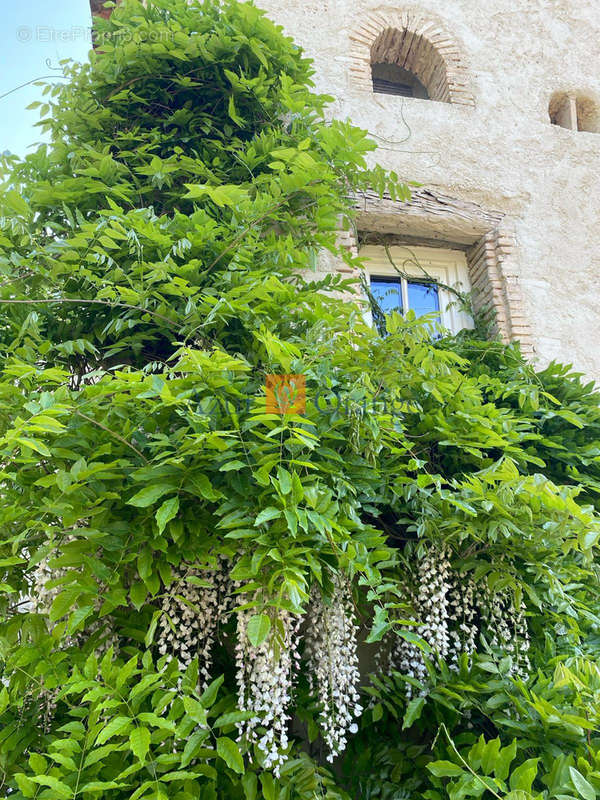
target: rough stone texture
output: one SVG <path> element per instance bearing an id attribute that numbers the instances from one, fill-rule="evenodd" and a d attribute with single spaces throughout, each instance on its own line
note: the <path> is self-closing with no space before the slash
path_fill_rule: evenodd
<path id="1" fill-rule="evenodd" d="M 522 293 L 523 305 L 514 309 L 510 336 L 519 335 L 529 327 L 537 361 L 541 366 L 554 358 L 571 364 L 600 381 L 600 349 L 597 343 L 600 316 L 598 281 L 600 270 L 600 134 L 572 131 L 550 124 L 548 111 L 551 98 L 556 92 L 572 93 L 600 103 L 600 69 L 596 69 L 600 36 L 600 6 L 596 0 L 448 0 L 388 4 L 370 0 L 259 0 L 259 4 L 315 59 L 317 89 L 336 96 L 330 113 L 370 130 L 380 146 L 373 159 L 439 194 L 479 206 L 484 214 L 499 215 L 508 220 L 513 238 L 510 269 L 495 291 L 510 299 L 511 293 Z M 374 20 L 389 20 L 392 28 L 403 15 L 432 23 L 459 52 L 463 83 L 475 103 L 440 102 L 373 94 L 357 63 L 356 34 L 369 27 L 373 43 L 382 32 Z M 493 224 L 479 234 L 492 236 Z"/>
<path id="2" fill-rule="evenodd" d="M 467 246 L 474 288 L 494 303 L 498 316 L 498 326 L 504 338 L 519 338 L 541 366 L 556 358 L 600 381 L 600 349 L 596 342 L 600 320 L 598 281 L 600 268 L 600 134 L 570 130 L 549 123 L 550 100 L 561 94 L 581 98 L 585 127 L 596 129 L 600 104 L 600 71 L 597 67 L 600 32 L 600 6 L 596 0 L 431 0 L 403 3 L 368 0 L 256 0 L 314 58 L 316 89 L 336 97 L 329 113 L 368 129 L 380 146 L 372 159 L 425 186 L 435 201 L 413 210 L 364 207 L 360 226 L 389 233 L 402 232 L 428 240 L 446 240 Z M 371 47 L 378 58 L 385 40 L 394 44 L 397 62 L 409 63 L 432 84 L 425 58 L 428 42 L 438 50 L 436 97 L 445 102 L 373 94 L 367 65 Z M 399 48 L 411 43 L 420 45 L 414 55 Z M 440 211 L 447 200 L 455 214 Z"/>

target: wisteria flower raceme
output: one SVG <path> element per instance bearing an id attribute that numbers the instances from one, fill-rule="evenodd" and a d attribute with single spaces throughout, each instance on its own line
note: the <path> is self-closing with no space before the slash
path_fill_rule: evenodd
<path id="1" fill-rule="evenodd" d="M 452 667 L 456 668 L 461 654 L 471 655 L 477 648 L 479 638 L 482 633 L 492 647 L 513 658 L 512 675 L 524 677 L 529 674 L 529 636 L 523 601 L 516 608 L 514 595 L 506 589 L 497 593 L 492 593 L 485 582 L 480 587 L 471 575 L 464 572 L 455 572 L 452 568 L 448 550 L 442 546 L 421 544 L 423 555 L 417 558 L 414 568 L 416 589 L 406 591 L 416 615 L 414 631 L 419 634 L 431 649 L 433 660 L 437 658 L 447 659 Z M 388 655 L 379 665 L 395 670 L 423 684 L 427 682 L 427 671 L 422 650 L 415 644 L 398 637 L 391 639 L 387 637 Z M 407 684 L 406 691 L 409 698 L 413 695 L 413 685 Z"/>
<path id="2" fill-rule="evenodd" d="M 236 672 L 238 688 L 238 704 L 241 710 L 252 712 L 252 716 L 238 726 L 240 739 L 256 745 L 264 755 L 264 768 L 272 768 L 277 776 L 286 759 L 289 742 L 288 731 L 294 679 L 294 668 L 299 662 L 298 635 L 301 618 L 286 611 L 278 611 L 271 633 L 259 646 L 252 645 L 248 637 L 248 622 L 254 614 L 253 609 L 240 609 L 237 614 Z"/>
<path id="3" fill-rule="evenodd" d="M 206 686 L 212 678 L 213 649 L 219 624 L 224 621 L 231 608 L 234 587 L 229 577 L 229 563 L 221 558 L 215 569 L 202 570 L 183 564 L 175 571 L 175 579 L 164 595 L 161 606 L 162 614 L 159 621 L 158 653 L 177 659 L 180 669 L 186 669 L 194 658 L 198 658 L 201 683 Z"/>
<path id="4" fill-rule="evenodd" d="M 340 577 L 335 576 L 333 597 L 329 599 L 324 598 L 319 587 L 315 585 L 311 591 L 305 638 L 305 652 L 309 668 L 309 681 L 321 704 L 320 722 L 325 742 L 329 751 L 328 758 L 330 762 L 346 748 L 348 733 L 355 733 L 358 729 L 355 721 L 363 711 L 359 692 L 360 680 L 358 657 L 357 625 L 349 589 Z"/>

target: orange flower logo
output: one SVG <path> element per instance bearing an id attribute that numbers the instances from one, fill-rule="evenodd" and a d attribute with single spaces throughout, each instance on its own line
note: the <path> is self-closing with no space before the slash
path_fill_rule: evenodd
<path id="1" fill-rule="evenodd" d="M 283 415 L 292 414 L 304 414 L 306 409 L 306 380 L 304 375 L 277 375 L 271 374 L 266 377 L 266 412 Z"/>

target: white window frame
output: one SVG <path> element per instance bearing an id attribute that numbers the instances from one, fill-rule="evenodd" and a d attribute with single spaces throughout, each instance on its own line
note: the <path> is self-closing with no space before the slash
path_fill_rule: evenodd
<path id="1" fill-rule="evenodd" d="M 409 280 L 422 281 L 432 279 L 439 284 L 444 284 L 464 293 L 471 291 L 466 254 L 460 250 L 404 245 L 389 246 L 391 258 L 398 268 Z M 456 333 L 465 328 L 473 328 L 473 318 L 458 306 L 458 298 L 440 285 L 438 291 L 441 324 L 451 332 Z M 391 262 L 383 246 L 369 245 L 361 248 L 359 254 L 364 261 L 366 274 L 369 283 L 372 278 L 401 278 Z M 409 310 L 407 282 L 403 279 L 402 286 L 403 306 L 405 310 Z M 369 321 L 372 325 L 372 319 L 369 311 Z"/>

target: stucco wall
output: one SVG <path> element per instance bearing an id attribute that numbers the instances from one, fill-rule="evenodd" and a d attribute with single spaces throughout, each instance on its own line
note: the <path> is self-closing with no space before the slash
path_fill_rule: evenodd
<path id="1" fill-rule="evenodd" d="M 404 5 L 366 0 L 257 0 L 262 7 L 315 59 L 317 89 L 336 96 L 330 112 L 369 130 L 381 145 L 375 159 L 403 175 L 447 194 L 510 216 L 516 231 L 525 316 L 530 325 L 537 361 L 542 365 L 554 359 L 569 363 L 600 382 L 600 212 L 600 134 L 569 131 L 549 124 L 548 105 L 553 92 L 576 90 L 600 102 L 600 2 L 594 0 L 421 0 Z M 373 94 L 352 80 L 352 35 L 369 14 L 397 14 L 408 9 L 442 22 L 461 50 L 475 102 L 475 107 Z"/>

